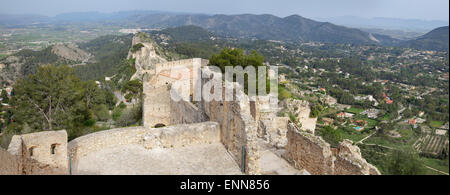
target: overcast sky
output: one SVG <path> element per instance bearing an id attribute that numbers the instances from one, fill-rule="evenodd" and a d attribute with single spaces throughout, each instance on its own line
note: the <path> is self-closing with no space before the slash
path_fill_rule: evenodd
<path id="1" fill-rule="evenodd" d="M 216 14 L 235 14 L 250 13 L 257 14 L 268 13 L 283 17 L 288 15 L 297 14 L 305 17 L 314 18 L 324 18 L 350 15 L 364 17 L 385 17 L 415 19 L 432 20 L 441 20 L 448 21 L 449 15 L 449 0 L 69 0 L 0 0 L 0 14 L 4 13 L 13 14 L 39 14 L 52 16 L 60 13 L 73 12 L 95 11 L 104 12 L 110 12 L 132 10 L 152 10 Z"/>

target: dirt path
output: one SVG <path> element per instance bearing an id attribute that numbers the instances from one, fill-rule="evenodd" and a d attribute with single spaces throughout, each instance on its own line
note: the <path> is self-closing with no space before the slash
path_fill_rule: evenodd
<path id="1" fill-rule="evenodd" d="M 425 165 L 424 166 L 429 169 L 440 173 L 445 175 L 449 175 L 449 173 L 444 172 L 433 168 Z"/>
<path id="2" fill-rule="evenodd" d="M 130 105 L 132 104 L 126 101 L 126 100 L 120 91 L 114 91 L 114 94 L 119 101 L 118 101 L 116 106 L 117 106 L 121 103 L 119 102 L 122 102 L 126 105 Z"/>
<path id="3" fill-rule="evenodd" d="M 356 143 L 359 144 L 363 144 L 363 141 L 367 140 L 367 139 L 376 134 L 376 132 L 373 133 L 364 138 L 358 142 Z"/>
<path id="4" fill-rule="evenodd" d="M 397 150 L 394 148 L 390 147 L 376 144 L 366 144 L 362 143 L 365 145 L 370 146 L 377 146 L 385 148 L 392 150 Z"/>

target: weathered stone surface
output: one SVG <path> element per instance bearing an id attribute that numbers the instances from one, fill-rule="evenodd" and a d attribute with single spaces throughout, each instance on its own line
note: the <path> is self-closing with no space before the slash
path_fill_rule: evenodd
<path id="1" fill-rule="evenodd" d="M 242 174 L 239 167 L 221 143 L 217 142 L 212 144 L 201 144 L 175 148 L 157 148 L 149 150 L 140 145 L 128 145 L 118 146 L 91 153 L 83 157 L 72 166 L 72 173 L 75 175 L 91 174 L 100 175 L 238 175 Z"/>
<path id="2" fill-rule="evenodd" d="M 305 132 L 300 132 L 291 122 L 288 126 L 288 134 L 287 132 L 288 143 L 286 147 L 286 158 L 296 167 L 300 169 L 306 169 L 310 173 L 314 175 L 329 175 L 333 174 L 334 158 L 330 148 L 330 145 L 324 141 L 321 137 L 313 136 L 315 135 Z"/>
<path id="3" fill-rule="evenodd" d="M 172 125 L 185 123 L 202 122 L 203 120 L 194 120 L 198 116 L 191 116 L 182 111 L 189 111 L 189 114 L 194 114 L 191 109 L 185 106 L 180 110 L 176 108 L 183 105 L 176 101 L 174 101 L 172 95 L 179 96 L 182 100 L 187 101 L 195 95 L 195 87 L 198 87 L 199 79 L 196 71 L 198 71 L 200 67 L 205 65 L 209 62 L 198 58 L 190 59 L 154 64 L 150 70 L 146 70 L 145 74 L 143 90 L 144 95 L 143 100 L 144 107 L 143 110 L 143 116 L 144 126 L 151 128 L 158 124 L 163 124 L 167 126 Z M 185 119 L 191 122 L 184 122 L 177 116 L 184 114 L 191 119 Z M 202 113 L 196 113 L 200 118 Z"/>
<path id="4" fill-rule="evenodd" d="M 309 104 L 309 102 L 300 100 L 292 99 L 288 99 L 283 102 L 289 111 L 295 115 L 301 125 L 299 130 L 307 131 L 313 134 L 315 133 L 316 124 L 317 122 L 317 118 L 310 118 L 310 114 L 311 110 Z"/>
<path id="5" fill-rule="evenodd" d="M 13 137 L 8 149 L 8 152 L 16 158 L 17 168 L 18 174 L 32 175 L 53 174 L 68 174 L 67 142 L 67 133 L 64 131 L 47 131 L 22 135 L 17 135 Z"/>
<path id="6" fill-rule="evenodd" d="M 188 101 L 180 100 L 181 101 L 176 101 L 172 100 L 170 104 L 171 113 L 170 118 L 170 124 L 190 124 L 204 122 L 209 120 L 208 116 L 194 104 Z"/>
<path id="7" fill-rule="evenodd" d="M 329 144 L 324 141 L 321 137 L 315 136 L 309 133 L 299 131 L 294 124 L 290 123 L 288 127 L 288 143 L 286 147 L 286 152 L 285 156 L 295 167 L 305 169 L 310 173 L 316 175 L 328 174 L 343 175 L 381 175 L 377 168 L 370 164 L 361 156 L 360 149 L 347 139 L 341 142 L 338 149 L 336 150 L 331 149 Z"/>
<path id="8" fill-rule="evenodd" d="M 0 175 L 16 175 L 20 174 L 19 169 L 19 165 L 15 156 L 4 150 L 0 148 Z"/>
<path id="9" fill-rule="evenodd" d="M 263 138 L 273 145 L 274 147 L 279 148 L 285 148 L 287 141 L 286 132 L 287 134 L 287 127 L 289 120 L 289 118 L 285 117 L 275 117 L 273 118 L 259 121 L 258 132 L 258 136 Z"/>
<path id="10" fill-rule="evenodd" d="M 284 150 L 279 150 L 275 148 L 269 143 L 266 142 L 262 140 L 259 140 L 260 150 L 260 154 L 261 156 L 259 160 L 259 166 L 261 170 L 261 174 L 268 175 L 304 175 L 306 174 L 305 170 L 299 170 L 294 167 L 287 162 L 281 155 L 284 154 Z"/>
<path id="11" fill-rule="evenodd" d="M 342 175 L 349 175 L 353 174 L 366 175 L 380 175 L 379 170 L 375 167 L 367 162 L 363 157 L 362 159 L 361 153 L 359 147 L 355 146 L 350 140 L 345 140 L 339 144 L 338 153 L 336 156 L 335 169 L 335 174 Z"/>
<path id="12" fill-rule="evenodd" d="M 22 135 L 21 136 L 24 154 L 31 159 L 33 159 L 40 163 L 51 166 L 56 168 L 60 168 L 67 171 L 68 169 L 67 146 L 67 132 L 63 130 L 64 131 L 48 131 Z M 33 154 L 30 154 L 31 149 Z"/>
<path id="13" fill-rule="evenodd" d="M 222 97 L 221 101 L 211 100 L 213 101 L 203 101 L 201 105 L 206 114 L 210 119 L 212 121 L 219 123 L 221 132 L 221 141 L 234 158 L 237 164 L 241 165 L 244 164 L 245 173 L 250 174 L 259 174 L 260 172 L 258 164 L 259 158 L 259 150 L 257 141 L 258 137 L 257 132 L 257 124 L 250 111 L 250 102 L 248 96 L 245 95 L 243 91 L 238 89 L 240 86 L 236 83 L 225 82 L 224 85 L 235 85 L 236 91 L 233 95 L 233 101 L 225 101 L 225 87 L 222 88 Z M 223 81 L 216 78 L 207 78 L 202 80 L 202 85 L 208 82 L 218 82 L 220 87 Z M 202 71 L 210 71 L 206 66 Z"/>
<path id="14" fill-rule="evenodd" d="M 181 125 L 155 129 L 155 128 L 136 127 L 116 129 L 98 132 L 77 138 L 77 139 L 71 141 L 68 145 L 69 154 L 71 158 L 72 162 L 76 162 L 80 157 L 85 156 L 90 153 L 100 151 L 107 148 L 125 145 L 141 145 L 148 149 L 159 148 L 166 148 L 181 147 L 196 144 L 213 143 L 219 141 L 219 135 L 218 124 L 213 122 L 207 122 L 189 125 Z"/>
<path id="15" fill-rule="evenodd" d="M 201 123 L 189 125 L 182 125 L 172 126 L 168 128 L 155 129 L 144 136 L 144 147 L 148 149 L 159 148 L 173 148 L 191 146 L 189 145 L 205 144 L 220 143 L 220 131 L 217 123 L 213 122 L 204 122 L 206 123 Z M 148 142 L 148 136 L 159 141 L 155 146 L 153 141 Z"/>
<path id="16" fill-rule="evenodd" d="M 225 156 L 226 152 L 222 152 L 223 148 L 217 146 L 220 142 L 220 129 L 218 123 L 214 122 L 201 123 L 185 125 L 179 125 L 156 129 L 140 127 L 119 129 L 99 132 L 78 138 L 69 143 L 69 149 L 72 160 L 74 174 L 107 174 L 111 173 L 116 174 L 226 174 L 220 170 L 216 170 L 215 166 L 219 167 L 224 166 L 225 170 L 230 169 L 232 174 L 239 173 L 239 169 L 232 159 Z M 185 153 L 188 149 L 192 149 L 191 153 L 197 151 L 205 154 L 196 154 L 200 159 L 184 154 L 180 156 L 180 153 Z M 156 154 L 157 151 L 167 151 L 167 153 L 158 153 L 159 158 L 144 155 L 149 155 Z M 137 154 L 139 159 L 130 156 L 128 152 Z M 162 162 L 163 159 L 170 159 L 175 160 L 172 162 Z M 131 171 L 130 169 L 135 162 L 136 164 L 136 170 Z M 170 167 L 177 167 L 182 170 L 170 170 Z M 150 163 L 146 165 L 139 161 L 141 159 Z M 221 155 L 216 157 L 212 156 L 208 159 L 205 155 Z M 185 159 L 187 165 L 181 165 Z M 123 162 L 123 168 L 121 168 L 120 162 Z M 234 163 L 231 166 L 229 159 Z M 92 167 L 88 164 L 95 163 Z M 145 153 L 144 149 L 150 151 Z M 177 158 L 182 161 L 177 162 Z"/>

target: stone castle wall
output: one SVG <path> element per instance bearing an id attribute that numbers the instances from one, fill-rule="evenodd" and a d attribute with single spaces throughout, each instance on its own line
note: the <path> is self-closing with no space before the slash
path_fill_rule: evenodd
<path id="1" fill-rule="evenodd" d="M 287 160 L 297 168 L 301 169 L 305 169 L 313 175 L 381 175 L 377 168 L 367 162 L 362 157 L 358 147 L 351 144 L 351 141 L 345 140 L 339 144 L 339 148 L 337 150 L 333 150 L 328 143 L 324 141 L 321 137 L 315 136 L 313 134 L 299 130 L 293 123 L 289 123 L 287 136 L 288 140 L 285 157 Z"/>
<path id="2" fill-rule="evenodd" d="M 250 110 L 250 102 L 248 96 L 245 95 L 243 91 L 237 89 L 234 95 L 234 101 L 224 101 L 225 88 L 223 88 L 222 96 L 222 100 L 218 101 L 207 101 L 203 100 L 201 104 L 201 108 L 209 118 L 210 120 L 218 123 L 220 127 L 220 140 L 225 147 L 232 155 L 238 165 L 242 166 L 244 164 L 245 173 L 250 174 L 259 174 L 260 171 L 258 166 L 259 156 L 260 157 L 257 140 L 257 125 L 255 120 L 252 116 Z M 218 82 L 221 86 L 223 81 L 216 78 L 208 79 L 202 79 L 202 86 L 205 86 L 205 83 L 210 82 Z M 211 71 L 206 67 L 202 70 L 207 74 L 211 74 Z M 233 85 L 233 83 L 225 82 L 225 85 Z M 235 86 L 239 89 L 239 85 L 236 82 Z"/>
<path id="3" fill-rule="evenodd" d="M 171 124 L 170 122 L 171 110 L 170 106 L 171 102 L 170 95 L 170 91 L 168 86 L 164 86 L 157 88 L 151 87 L 146 87 L 146 83 L 144 86 L 143 110 L 143 123 L 145 127 L 151 128 L 158 124 L 163 124 L 167 126 Z"/>
<path id="4" fill-rule="evenodd" d="M 217 78 L 202 78 L 190 77 L 182 81 L 184 87 L 190 85 L 192 90 L 195 85 L 208 86 L 222 86 L 222 96 L 221 100 L 206 101 L 203 97 L 200 102 L 186 101 L 187 95 L 180 93 L 184 100 L 174 101 L 171 97 L 171 84 L 178 80 L 165 72 L 175 66 L 184 66 L 192 69 L 195 66 L 202 67 L 202 73 L 211 75 L 211 70 L 205 66 L 208 61 L 199 59 L 191 59 L 173 62 L 154 64 L 152 71 L 147 72 L 143 82 L 144 86 L 143 115 L 144 126 L 116 129 L 99 132 L 80 137 L 67 144 L 67 135 L 66 131 L 46 132 L 16 136 L 12 140 L 7 152 L 0 149 L 0 174 L 68 174 L 69 163 L 76 163 L 79 159 L 88 154 L 106 149 L 123 145 L 141 145 L 147 149 L 166 148 L 174 148 L 202 144 L 222 143 L 238 165 L 242 167 L 246 174 L 260 174 L 259 161 L 260 157 L 259 138 L 266 138 L 272 146 L 286 149 L 284 156 L 292 165 L 299 169 L 304 169 L 315 175 L 347 174 L 358 175 L 380 174 L 378 170 L 363 159 L 358 147 L 347 141 L 341 142 L 338 149 L 333 149 L 320 137 L 308 132 L 302 131 L 286 117 L 276 117 L 276 111 L 262 100 L 252 101 L 243 91 L 237 83 L 225 82 Z M 225 86 L 234 86 L 235 90 L 232 101 L 224 101 L 225 91 Z M 309 118 L 309 111 L 295 114 L 304 114 L 299 118 Z M 163 128 L 151 128 L 158 124 L 163 124 L 167 126 Z M 199 91 L 190 91 L 188 96 L 192 96 Z M 309 109 L 308 105 L 301 108 Z M 213 88 L 210 92 L 217 90 Z"/>
<path id="5" fill-rule="evenodd" d="M 171 123 L 171 115 L 173 114 L 171 108 L 171 96 L 170 91 L 176 81 L 181 84 L 180 88 L 185 88 L 189 87 L 191 90 L 186 93 L 179 93 L 183 98 L 185 100 L 189 99 L 189 96 L 193 96 L 195 92 L 194 89 L 199 85 L 199 77 L 195 73 L 194 68 L 206 65 L 209 61 L 198 58 L 190 59 L 156 64 L 154 69 L 147 72 L 147 78 L 144 78 L 144 84 L 143 91 L 144 89 L 143 104 L 144 104 L 143 115 L 144 126 L 150 128 L 158 124 L 163 124 L 167 126 L 181 123 Z M 183 76 L 189 77 L 180 80 L 177 76 L 181 76 L 185 72 L 179 72 L 179 74 L 174 74 L 175 78 L 171 77 L 171 73 L 177 73 L 177 67 L 181 67 L 189 69 L 191 74 Z M 177 91 L 182 89 L 175 89 Z"/>
<path id="6" fill-rule="evenodd" d="M 7 152 L 3 150 L 0 151 L 1 160 L 0 158 L 1 165 L 0 174 L 11 174 L 34 175 L 43 175 L 56 174 L 54 175 L 68 174 L 67 145 L 67 135 L 66 131 L 46 131 L 23 135 L 15 135 L 12 139 Z"/>
<path id="7" fill-rule="evenodd" d="M 329 144 L 320 137 L 315 136 L 309 133 L 299 131 L 293 123 L 290 123 L 288 126 L 287 139 L 288 137 L 288 143 L 286 147 L 286 158 L 297 168 L 301 169 L 301 168 L 305 169 L 310 173 L 314 175 L 329 175 L 333 174 L 334 161 L 332 152 Z"/>
<path id="8" fill-rule="evenodd" d="M 159 148 L 164 148 L 181 147 L 196 144 L 202 144 L 217 143 L 220 141 L 218 124 L 214 122 L 206 122 L 204 123 L 200 123 L 188 125 L 179 125 L 162 128 L 154 128 L 136 127 L 124 128 L 102 131 L 84 136 L 78 138 L 69 142 L 68 147 L 69 155 L 71 159 L 72 163 L 76 163 L 78 159 L 90 153 L 99 151 L 108 148 L 124 145 L 141 145 L 148 149 Z"/>
<path id="9" fill-rule="evenodd" d="M 362 156 L 359 147 L 355 146 L 350 140 L 345 140 L 340 143 L 337 151 L 335 165 L 334 170 L 334 174 L 339 175 L 381 175 L 378 169 L 374 166 L 368 163 Z"/>
<path id="10" fill-rule="evenodd" d="M 171 109 L 170 124 L 190 124 L 204 122 L 209 120 L 208 116 L 194 104 L 188 101 L 182 101 L 184 100 L 177 101 L 171 100 L 170 109 Z"/>
<path id="11" fill-rule="evenodd" d="M 178 125 L 163 129 L 156 129 L 148 133 L 144 137 L 144 147 L 148 149 L 159 148 L 173 148 L 184 147 L 194 145 L 205 144 L 220 143 L 220 135 L 219 124 L 215 122 L 206 122 L 204 123 L 200 123 L 184 125 Z"/>
<path id="12" fill-rule="evenodd" d="M 0 175 L 16 175 L 20 174 L 19 169 L 20 171 L 19 166 L 16 156 L 15 156 L 11 154 L 7 151 L 0 148 Z"/>
<path id="13" fill-rule="evenodd" d="M 285 148 L 285 147 L 287 143 L 287 126 L 290 119 L 287 117 L 275 117 L 270 119 L 260 120 L 258 125 L 258 136 L 268 141 L 271 145 L 276 147 L 277 148 Z"/>
<path id="14" fill-rule="evenodd" d="M 194 58 L 190 59 L 187 59 L 175 61 L 160 63 L 156 64 L 155 67 L 156 67 L 155 72 L 158 73 L 164 70 L 169 70 L 176 67 L 181 66 L 185 67 L 189 69 L 190 69 L 196 66 L 200 67 L 202 66 L 206 66 L 209 62 L 209 61 L 204 59 L 198 58 Z"/>

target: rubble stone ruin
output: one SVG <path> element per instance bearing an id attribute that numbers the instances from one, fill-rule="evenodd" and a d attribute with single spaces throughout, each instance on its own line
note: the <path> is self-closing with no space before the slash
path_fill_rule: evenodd
<path id="1" fill-rule="evenodd" d="M 26 175 L 43 174 L 214 174 L 268 174 L 329 175 L 334 174 L 357 175 L 377 175 L 381 173 L 375 167 L 362 158 L 359 148 L 347 140 L 340 143 L 338 148 L 334 149 L 320 137 L 314 135 L 310 130 L 301 130 L 287 118 L 276 116 L 277 109 L 267 106 L 270 99 L 275 97 L 257 98 L 253 101 L 241 90 L 236 90 L 233 101 L 203 101 L 197 101 L 192 98 L 202 92 L 188 89 L 204 88 L 206 84 L 234 85 L 240 88 L 239 84 L 227 82 L 213 78 L 204 78 L 194 75 L 195 69 L 200 68 L 203 73 L 212 73 L 206 60 L 196 58 L 170 62 L 141 59 L 152 57 L 143 51 L 151 52 L 151 44 L 145 45 L 141 52 L 130 56 L 136 58 L 142 69 L 137 76 L 142 78 L 144 91 L 143 104 L 143 126 L 115 129 L 98 132 L 80 137 L 68 142 L 66 131 L 48 131 L 14 136 L 7 151 L 0 149 L 0 174 L 22 174 Z M 173 67 L 185 67 L 191 74 L 173 74 Z M 171 95 L 178 95 L 181 101 L 174 101 Z M 176 81 L 179 89 L 172 90 Z M 141 41 L 135 37 L 133 44 Z"/>

